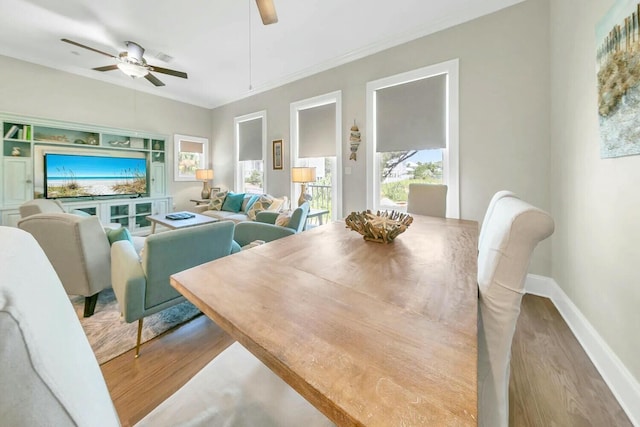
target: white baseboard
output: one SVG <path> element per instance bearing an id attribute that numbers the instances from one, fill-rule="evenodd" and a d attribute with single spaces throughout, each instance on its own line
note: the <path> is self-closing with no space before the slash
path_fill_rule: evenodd
<path id="1" fill-rule="evenodd" d="M 558 310 L 573 333 L 607 384 L 634 426 L 640 426 L 640 384 L 620 360 L 585 317 L 555 281 L 554 279 L 548 277 L 529 274 L 525 283 L 525 291 L 528 293 L 549 298 Z"/>

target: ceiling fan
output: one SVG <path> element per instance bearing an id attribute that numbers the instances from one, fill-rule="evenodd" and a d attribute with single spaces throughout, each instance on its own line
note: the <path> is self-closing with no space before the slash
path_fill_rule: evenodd
<path id="1" fill-rule="evenodd" d="M 116 56 L 65 38 L 64 37 L 61 41 L 104 55 L 116 60 L 117 64 L 93 68 L 93 70 L 100 71 L 109 71 L 119 69 L 126 74 L 134 78 L 143 77 L 156 86 L 163 86 L 166 85 L 150 72 L 152 71 L 187 79 L 187 73 L 169 69 L 148 64 L 143 56 L 145 49 L 137 43 L 130 41 L 125 42 L 127 50 L 120 53 Z"/>

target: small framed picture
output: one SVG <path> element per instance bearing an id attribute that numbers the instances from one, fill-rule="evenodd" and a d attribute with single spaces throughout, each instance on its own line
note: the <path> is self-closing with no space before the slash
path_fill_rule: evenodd
<path id="1" fill-rule="evenodd" d="M 283 140 L 273 140 L 273 170 L 283 170 Z"/>

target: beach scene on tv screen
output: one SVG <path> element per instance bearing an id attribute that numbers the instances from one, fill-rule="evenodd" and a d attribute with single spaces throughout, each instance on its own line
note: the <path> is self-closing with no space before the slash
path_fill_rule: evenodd
<path id="1" fill-rule="evenodd" d="M 142 158 L 109 157 L 93 156 L 48 154 L 45 157 L 45 172 L 46 198 L 53 198 L 142 194 L 147 193 L 146 166 L 146 159 Z"/>

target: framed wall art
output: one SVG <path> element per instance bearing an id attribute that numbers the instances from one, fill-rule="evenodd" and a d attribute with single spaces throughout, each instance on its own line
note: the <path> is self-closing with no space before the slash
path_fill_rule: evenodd
<path id="1" fill-rule="evenodd" d="M 275 140 L 271 143 L 273 144 L 272 150 L 273 148 L 273 170 L 283 170 L 283 140 Z"/>
<path id="2" fill-rule="evenodd" d="M 596 53 L 598 104 L 598 115 L 600 134 L 600 158 L 610 158 L 640 154 L 640 75 L 638 68 L 640 57 L 640 3 L 636 0 L 617 0 L 596 26 L 596 35 L 597 49 Z"/>

